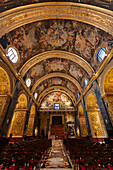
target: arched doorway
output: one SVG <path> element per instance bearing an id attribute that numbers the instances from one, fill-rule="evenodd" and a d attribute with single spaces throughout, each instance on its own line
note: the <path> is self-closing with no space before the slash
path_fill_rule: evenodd
<path id="1" fill-rule="evenodd" d="M 15 110 L 13 114 L 13 116 L 9 130 L 8 135 L 9 137 L 10 133 L 12 133 L 13 136 L 22 136 L 23 134 L 24 127 L 25 123 L 26 114 L 27 110 L 27 98 L 25 94 L 21 94 L 18 98 L 18 99 Z"/>
<path id="2" fill-rule="evenodd" d="M 80 105 L 78 111 L 80 124 L 81 134 L 81 136 L 87 136 L 88 135 L 86 123 L 83 109 L 82 105 Z"/>
<path id="3" fill-rule="evenodd" d="M 100 110 L 97 103 L 96 96 L 95 98 L 94 94 L 90 93 L 87 98 L 87 109 L 89 121 L 91 130 L 92 137 L 99 136 L 97 137 L 107 136 L 106 130 L 105 127 L 102 116 L 101 115 Z"/>
<path id="4" fill-rule="evenodd" d="M 9 96 L 11 92 L 10 81 L 9 77 L 7 73 L 4 69 L 5 68 L 0 67 L 0 127 L 1 127 L 5 114 L 6 111 L 10 100 L 10 96 Z"/>

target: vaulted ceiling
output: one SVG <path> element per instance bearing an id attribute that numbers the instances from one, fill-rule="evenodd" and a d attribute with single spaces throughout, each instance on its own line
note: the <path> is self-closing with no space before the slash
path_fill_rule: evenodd
<path id="1" fill-rule="evenodd" d="M 92 77 L 97 71 L 101 65 L 98 61 L 96 54 L 98 50 L 103 47 L 106 49 L 106 54 L 108 54 L 112 46 L 113 40 L 113 23 L 113 19 L 112 12 L 108 10 L 102 8 L 84 4 L 78 3 L 61 2 L 41 3 L 33 0 L 32 5 L 27 5 L 27 1 L 23 1 L 22 0 L 23 4 L 17 4 L 12 1 L 6 1 L 0 2 L 2 6 L 6 5 L 6 9 L 10 8 L 9 10 L 4 10 L 1 14 L 0 23 L 0 42 L 3 50 L 7 55 L 7 50 L 10 45 L 17 49 L 18 53 L 18 62 L 12 65 L 16 70 L 16 71 L 20 73 L 22 77 L 31 78 L 32 85 L 29 89 L 33 96 L 36 92 L 38 95 L 37 102 L 43 101 L 43 100 L 49 93 L 53 93 L 60 92 L 65 96 L 66 94 L 68 96 L 74 105 L 78 99 L 78 94 L 82 94 L 86 87 L 84 84 L 84 78 L 89 83 Z M 10 7 L 7 6 L 9 2 Z M 11 9 L 11 3 L 13 8 Z M 28 4 L 30 3 L 28 0 Z"/>

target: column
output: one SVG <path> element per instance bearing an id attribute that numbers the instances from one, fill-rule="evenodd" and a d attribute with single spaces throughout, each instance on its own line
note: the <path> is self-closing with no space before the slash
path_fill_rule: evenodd
<path id="1" fill-rule="evenodd" d="M 104 121 L 106 128 L 106 129 L 109 134 L 109 131 L 113 130 L 112 124 L 109 116 L 108 113 L 107 109 L 103 100 L 101 96 L 101 95 L 97 81 L 98 80 L 94 80 L 93 85 L 93 86 L 96 96 L 98 104 L 99 107 Z"/>
<path id="2" fill-rule="evenodd" d="M 7 136 L 8 129 L 11 122 L 11 121 L 15 107 L 16 107 L 17 101 L 21 86 L 21 83 L 18 79 L 16 82 L 16 85 L 15 85 L 11 101 L 10 102 L 8 109 L 7 109 L 5 117 L 1 128 L 0 135 L 1 136 Z"/>
<path id="3" fill-rule="evenodd" d="M 89 135 L 91 136 L 91 131 L 88 117 L 87 111 L 86 111 L 84 98 L 82 98 L 82 104 L 84 112 L 84 116 L 85 116 L 86 123 L 88 134 Z"/>
<path id="4" fill-rule="evenodd" d="M 24 128 L 23 135 L 26 135 L 28 124 L 30 112 L 32 103 L 32 98 L 30 98 L 29 104 L 29 108 L 26 114 L 26 118 Z"/>

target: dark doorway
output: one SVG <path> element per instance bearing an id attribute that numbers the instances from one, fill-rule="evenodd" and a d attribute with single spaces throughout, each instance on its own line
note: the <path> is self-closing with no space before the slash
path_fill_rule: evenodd
<path id="1" fill-rule="evenodd" d="M 52 124 L 55 125 L 62 125 L 62 116 L 52 116 Z"/>

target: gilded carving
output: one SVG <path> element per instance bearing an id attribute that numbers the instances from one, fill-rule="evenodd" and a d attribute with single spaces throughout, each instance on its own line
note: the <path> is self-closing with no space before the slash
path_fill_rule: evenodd
<path id="1" fill-rule="evenodd" d="M 27 107 L 27 98 L 25 94 L 21 94 L 18 99 L 18 102 L 17 102 L 15 111 L 14 111 L 12 120 L 9 128 L 8 135 L 9 136 L 11 132 L 13 136 L 22 136 L 23 134 L 23 133 L 25 122 Z"/>
<path id="2" fill-rule="evenodd" d="M 25 6 L 21 8 L 16 11 L 14 10 L 9 10 L 9 14 L 8 12 L 4 12 L 2 15 L 1 24 L 1 35 L 10 31 L 13 29 L 28 23 L 31 22 L 33 22 L 37 20 L 56 18 L 61 19 L 71 19 L 76 20 L 78 19 L 80 21 L 85 22 L 92 25 L 92 24 L 97 27 L 102 28 L 108 32 L 113 34 L 112 31 L 113 30 L 112 17 L 111 13 L 104 9 L 98 8 L 93 6 L 93 7 L 90 6 L 87 11 L 87 6 L 83 4 L 69 3 L 65 2 L 65 6 L 63 2 L 62 2 L 58 4 L 43 3 L 43 5 L 39 3 L 38 5 L 31 5 L 27 10 Z M 46 5 L 46 9 L 45 7 Z"/>
<path id="3" fill-rule="evenodd" d="M 30 113 L 29 120 L 28 124 L 27 131 L 26 135 L 31 136 L 33 133 L 34 122 L 36 111 L 35 105 L 33 104 L 32 104 Z"/>
<path id="4" fill-rule="evenodd" d="M 79 120 L 80 118 L 80 122 L 81 134 L 83 136 L 87 136 L 88 134 L 86 124 L 85 117 L 80 117 Z"/>

